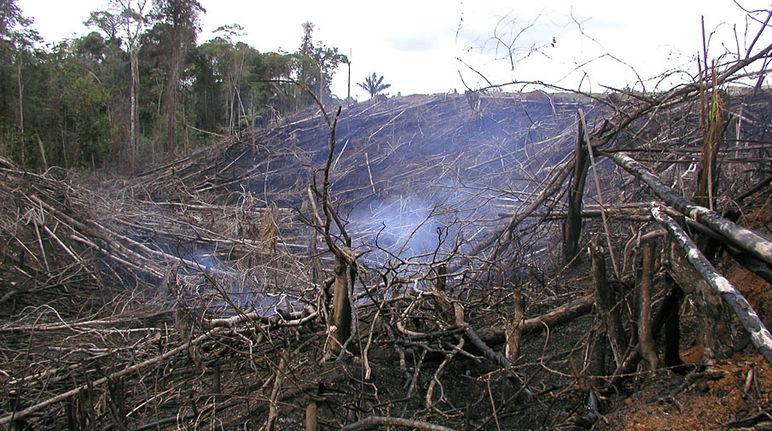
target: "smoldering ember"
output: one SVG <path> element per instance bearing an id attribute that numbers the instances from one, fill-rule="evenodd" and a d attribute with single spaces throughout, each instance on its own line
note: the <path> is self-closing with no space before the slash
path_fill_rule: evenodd
<path id="1" fill-rule="evenodd" d="M 304 82 L 275 82 L 312 93 L 304 108 L 246 122 L 235 120 L 207 146 L 173 150 L 165 162 L 133 160 L 131 173 L 49 165 L 44 141 L 38 136 L 42 169 L 10 153 L 0 159 L 0 238 L 3 244 L 0 271 L 0 428 L 9 430 L 338 429 L 500 430 L 505 429 L 768 429 L 772 420 L 772 337 L 766 325 L 772 315 L 772 91 L 764 83 L 772 46 L 752 46 L 738 57 L 700 58 L 700 71 L 693 81 L 665 91 L 610 90 L 603 94 L 574 91 L 534 82 L 515 92 L 499 87 L 435 95 L 381 96 L 376 75 L 361 85 L 374 91 L 369 102 L 320 100 Z"/>

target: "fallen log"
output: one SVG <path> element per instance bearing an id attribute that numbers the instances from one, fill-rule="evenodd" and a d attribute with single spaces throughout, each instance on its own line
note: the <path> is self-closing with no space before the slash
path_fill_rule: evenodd
<path id="1" fill-rule="evenodd" d="M 663 183 L 660 179 L 641 164 L 623 152 L 612 153 L 611 158 L 621 167 L 648 185 L 653 193 L 668 204 L 685 215 L 699 222 L 718 233 L 734 245 L 772 266 L 772 241 L 752 230 L 742 227 L 707 208 L 692 204 Z"/>
<path id="2" fill-rule="evenodd" d="M 170 358 L 188 349 L 214 337 L 232 332 L 237 325 L 259 318 L 263 321 L 281 326 L 297 326 L 317 317 L 317 311 L 293 321 L 284 322 L 273 318 L 267 318 L 254 313 L 244 314 L 222 319 L 215 319 L 205 322 L 210 329 L 202 334 L 161 354 L 119 370 L 111 374 L 78 386 L 61 394 L 49 398 L 21 410 L 0 416 L 0 426 L 21 419 L 56 403 L 61 402 L 84 391 L 91 390 L 96 387 L 101 386 L 114 380 L 131 374 Z"/>
<path id="3" fill-rule="evenodd" d="M 563 324 L 588 313 L 593 309 L 594 301 L 594 295 L 589 294 L 554 309 L 542 315 L 524 320 L 522 324 L 521 334 L 535 333 L 547 328 Z M 479 331 L 480 338 L 487 344 L 500 344 L 506 341 L 506 327 L 493 327 Z"/>
<path id="4" fill-rule="evenodd" d="M 364 430 L 377 429 L 384 426 L 396 426 L 405 427 L 427 431 L 452 431 L 454 429 L 438 425 L 420 421 L 408 419 L 392 417 L 371 416 L 348 425 L 341 429 L 341 431 L 360 431 Z"/>
<path id="5" fill-rule="evenodd" d="M 724 249 L 735 261 L 746 269 L 754 273 L 765 280 L 767 283 L 772 284 L 772 266 L 750 255 L 742 250 L 730 245 L 724 244 Z M 705 234 L 720 241 L 725 239 L 713 231 L 707 228 L 695 220 L 685 219 L 689 228 L 697 233 Z"/>
<path id="6" fill-rule="evenodd" d="M 0 417 L 0 425 L 8 424 L 12 421 L 18 420 L 49 406 L 65 400 L 84 391 L 91 390 L 95 387 L 103 385 L 112 380 L 125 376 L 169 358 L 184 351 L 191 345 L 195 345 L 216 335 L 224 333 L 229 329 L 217 327 L 205 333 L 194 339 L 189 343 L 184 343 L 160 355 L 136 364 L 132 365 L 106 376 L 79 386 L 64 393 L 51 397 L 36 404 L 18 411 L 10 413 Z"/>
<path id="7" fill-rule="evenodd" d="M 752 343 L 768 363 L 772 364 L 772 336 L 755 311 L 745 298 L 724 276 L 717 272 L 710 262 L 704 257 L 696 245 L 676 222 L 662 211 L 659 206 L 652 204 L 651 211 L 652 216 L 669 231 L 683 251 L 689 261 L 698 272 L 732 309 L 749 335 Z"/>

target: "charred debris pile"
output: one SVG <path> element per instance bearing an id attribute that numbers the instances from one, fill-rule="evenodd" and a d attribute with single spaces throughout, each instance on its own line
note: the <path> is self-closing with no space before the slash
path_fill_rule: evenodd
<path id="1" fill-rule="evenodd" d="M 1 425 L 49 429 L 372 429 L 379 426 L 404 426 L 428 430 L 592 427 L 648 382 L 686 372 L 693 383 L 705 369 L 681 361 L 679 331 L 704 348 L 699 363 L 711 364 L 741 350 L 759 366 L 772 359 L 772 346 L 762 303 L 748 304 L 741 291 L 715 269 L 742 265 L 762 280 L 771 281 L 770 202 L 772 107 L 767 90 L 729 86 L 736 73 L 755 57 L 668 93 L 594 96 L 550 93 L 411 96 L 301 113 L 267 129 L 243 132 L 213 147 L 128 179 L 96 181 L 54 169 L 42 174 L 26 172 L 3 160 L 0 172 L 2 263 L 0 278 Z M 749 393 L 747 417 L 757 417 L 771 405 Z"/>

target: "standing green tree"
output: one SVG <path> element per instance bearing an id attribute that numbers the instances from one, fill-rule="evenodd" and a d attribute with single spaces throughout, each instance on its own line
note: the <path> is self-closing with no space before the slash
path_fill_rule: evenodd
<path id="1" fill-rule="evenodd" d="M 199 70 L 208 70 L 213 76 L 215 83 L 219 84 L 217 90 L 217 98 L 223 106 L 224 119 L 227 124 L 227 133 L 234 133 L 243 111 L 240 92 L 242 83 L 249 71 L 245 66 L 250 58 L 258 54 L 255 49 L 241 42 L 234 42 L 234 38 L 241 36 L 244 29 L 238 24 L 222 26 L 215 30 L 218 36 L 202 45 L 198 49 L 199 54 L 207 64 L 206 68 Z"/>
<path id="2" fill-rule="evenodd" d="M 141 46 L 141 37 L 147 25 L 149 18 L 147 12 L 148 0 L 109 0 L 109 10 L 92 12 L 85 24 L 102 30 L 109 38 L 120 37 L 125 44 L 129 56 L 131 81 L 130 86 L 129 140 L 131 167 L 135 166 L 137 159 L 139 143 L 138 131 L 139 113 L 138 104 L 139 82 L 139 53 Z"/>
<path id="3" fill-rule="evenodd" d="M 339 53 L 337 48 L 331 48 L 320 42 L 314 45 L 313 38 L 314 23 L 309 22 L 302 23 L 303 31 L 300 48 L 295 55 L 296 61 L 296 80 L 307 87 L 320 101 L 324 102 L 330 95 L 330 84 L 336 68 L 342 63 L 348 63 L 348 58 L 344 55 Z M 301 92 L 295 96 L 299 107 L 313 103 L 312 97 Z"/>
<path id="4" fill-rule="evenodd" d="M 165 107 L 167 118 L 167 139 L 165 147 L 166 151 L 173 155 L 176 150 L 176 129 L 177 97 L 180 84 L 180 73 L 185 53 L 191 46 L 195 46 L 196 38 L 199 28 L 199 15 L 206 12 L 197 0 L 154 0 L 154 13 L 160 23 L 168 27 L 170 35 L 167 60 L 167 79 L 165 97 Z"/>
<path id="5" fill-rule="evenodd" d="M 41 40 L 37 32 L 31 28 L 32 19 L 24 17 L 16 4 L 16 0 L 0 0 L 0 54 L 3 59 L 2 64 L 13 64 L 15 75 L 15 92 L 17 97 L 14 110 L 16 119 L 15 134 L 17 138 L 10 142 L 18 142 L 18 156 L 23 168 L 26 167 L 25 154 L 24 105 L 24 92 L 23 67 L 26 59 L 30 59 L 34 57 L 32 50 L 34 44 Z M 3 93 L 10 94 L 10 85 L 3 85 Z M 4 100 L 4 107 L 8 106 L 8 100 Z M 7 70 L 3 73 L 6 77 L 10 75 Z M 5 78 L 3 84 L 8 84 Z M 3 125 L 8 128 L 11 125 Z"/>
<path id="6" fill-rule="evenodd" d="M 307 22 L 302 23 L 303 32 L 303 36 L 301 42 L 301 46 L 299 52 L 299 54 L 304 56 L 311 57 L 314 47 L 313 42 L 313 38 L 312 34 L 315 26 L 312 22 Z"/>
<path id="7" fill-rule="evenodd" d="M 372 75 L 366 77 L 364 82 L 356 83 L 362 88 L 369 93 L 371 98 L 377 94 L 391 87 L 391 84 L 387 84 L 383 83 L 384 77 L 382 76 L 378 77 L 376 73 L 372 73 Z"/>
<path id="8" fill-rule="evenodd" d="M 42 41 L 32 27 L 32 21 L 24 17 L 14 1 L 0 1 L 0 153 L 16 161 L 25 169 L 46 169 L 51 166 L 97 166 L 108 153 L 113 134 L 111 107 L 113 97 L 109 90 L 113 82 L 106 72 L 105 62 L 112 48 L 122 69 L 125 65 L 123 53 L 95 32 L 85 37 L 42 46 Z"/>
<path id="9" fill-rule="evenodd" d="M 337 47 L 329 48 L 321 42 L 315 49 L 313 57 L 319 71 L 319 89 L 320 101 L 324 102 L 331 94 L 330 87 L 333 75 L 339 65 L 348 63 L 348 57 L 339 53 Z"/>
<path id="10" fill-rule="evenodd" d="M 189 71 L 192 84 L 188 87 L 194 121 L 197 128 L 212 131 L 225 124 L 226 133 L 232 133 L 237 125 L 246 126 L 266 123 L 280 115 L 292 110 L 294 106 L 292 91 L 294 87 L 287 83 L 294 71 L 294 55 L 273 52 L 261 53 L 247 44 L 232 41 L 232 36 L 237 36 L 236 27 L 225 27 L 218 30 L 219 36 L 204 43 L 191 52 L 192 67 Z M 223 106 L 225 109 L 212 109 L 211 106 Z"/>
<path id="11" fill-rule="evenodd" d="M 42 163 L 66 167 L 74 166 L 95 168 L 102 165 L 110 153 L 113 136 L 112 108 L 115 98 L 111 90 L 113 79 L 109 75 L 112 61 L 119 66 L 125 66 L 123 59 L 108 59 L 109 55 L 123 54 L 108 43 L 96 31 L 84 37 L 62 42 L 52 47 L 38 67 L 40 71 L 34 75 L 37 87 L 30 100 L 35 106 L 30 120 L 40 151 Z"/>
<path id="12" fill-rule="evenodd" d="M 318 95 L 320 91 L 316 88 L 318 82 L 319 70 L 313 58 L 314 51 L 313 36 L 314 24 L 310 22 L 305 22 L 302 24 L 303 32 L 299 49 L 295 54 L 295 63 L 294 67 L 295 71 L 295 80 L 305 86 L 307 90 Z M 303 106 L 313 103 L 313 98 L 308 94 L 299 88 L 295 88 L 292 95 L 297 109 Z"/>

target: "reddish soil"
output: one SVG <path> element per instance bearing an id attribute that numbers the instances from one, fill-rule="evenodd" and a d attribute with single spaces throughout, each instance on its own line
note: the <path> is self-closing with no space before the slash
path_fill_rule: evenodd
<path id="1" fill-rule="evenodd" d="M 630 430 L 689 430 L 743 429 L 750 430 L 772 429 L 772 414 L 763 415 L 772 408 L 772 368 L 750 344 L 740 352 L 706 367 L 704 372 L 695 373 L 696 378 L 684 377 L 666 370 L 660 370 L 643 388 L 621 402 L 599 425 L 599 429 Z M 772 286 L 756 275 L 733 263 L 724 273 L 736 287 L 740 289 L 757 312 L 768 324 L 772 319 Z M 772 211 L 772 197 L 769 197 L 752 213 L 744 216 L 740 223 L 768 234 Z M 700 364 L 702 355 L 702 346 L 688 338 L 682 341 L 682 359 L 687 363 Z"/>

